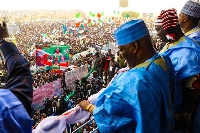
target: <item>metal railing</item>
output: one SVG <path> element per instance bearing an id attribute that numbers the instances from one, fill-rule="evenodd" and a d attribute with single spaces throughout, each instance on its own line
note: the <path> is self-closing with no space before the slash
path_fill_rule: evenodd
<path id="1" fill-rule="evenodd" d="M 76 133 L 81 129 L 83 128 L 87 125 L 91 123 L 94 119 L 92 119 L 88 121 L 82 125 L 74 131 L 71 133 Z M 92 131 L 89 133 L 93 133 L 98 130 L 98 127 L 96 128 Z"/>
<path id="2" fill-rule="evenodd" d="M 98 131 L 98 127 L 96 128 L 92 131 L 89 133 L 95 133 L 95 131 Z"/>

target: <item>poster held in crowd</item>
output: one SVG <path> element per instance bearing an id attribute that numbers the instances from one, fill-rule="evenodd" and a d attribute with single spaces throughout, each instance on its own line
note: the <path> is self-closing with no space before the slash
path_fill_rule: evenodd
<path id="1" fill-rule="evenodd" d="M 61 79 L 59 79 L 50 83 L 47 83 L 35 90 L 34 89 L 33 96 L 33 102 L 32 106 L 36 109 L 42 109 L 44 106 L 43 105 L 45 98 L 51 98 L 55 95 L 59 96 L 60 94 L 61 96 Z"/>
<path id="2" fill-rule="evenodd" d="M 87 75 L 88 71 L 87 65 L 83 65 L 79 67 L 70 71 L 66 72 L 65 73 L 65 79 L 66 85 L 69 90 L 73 90 L 75 88 L 75 84 L 74 81 L 78 79 L 79 80 Z"/>
<path id="3" fill-rule="evenodd" d="M 42 69 L 46 70 L 59 69 L 63 67 L 68 67 L 69 54 L 69 50 L 70 46 L 68 45 L 52 45 L 49 47 L 37 47 L 36 45 L 36 62 L 37 70 L 41 70 Z"/>

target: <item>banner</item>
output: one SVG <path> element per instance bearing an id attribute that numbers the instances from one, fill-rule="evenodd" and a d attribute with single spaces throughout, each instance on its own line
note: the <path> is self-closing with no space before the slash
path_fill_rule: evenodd
<path id="1" fill-rule="evenodd" d="M 55 95 L 59 96 L 60 94 L 61 96 L 61 79 L 59 79 L 55 81 L 50 83 L 45 84 L 41 87 L 37 88 L 39 89 L 34 90 L 33 95 L 33 105 L 32 103 L 33 108 L 38 109 L 42 109 L 43 107 L 44 100 L 47 98 L 51 98 Z"/>
<path id="2" fill-rule="evenodd" d="M 73 90 L 75 87 L 75 83 L 73 82 L 77 79 L 79 80 L 87 75 L 88 71 L 87 65 L 82 65 L 84 66 L 81 66 L 65 73 L 65 79 L 66 85 L 69 90 Z"/>
<path id="3" fill-rule="evenodd" d="M 36 62 L 37 70 L 43 70 L 41 69 L 47 70 L 56 69 L 60 69 L 62 67 L 68 67 L 69 54 L 69 50 L 70 46 L 68 45 L 62 46 L 64 45 L 58 45 L 60 46 L 54 45 L 49 46 L 51 47 L 40 47 L 36 46 Z"/>
<path id="4" fill-rule="evenodd" d="M 33 104 L 32 104 L 35 109 L 42 109 L 43 107 L 44 100 L 47 98 L 51 98 L 55 95 L 59 96 L 60 94 L 61 96 L 61 79 L 59 79 L 53 82 L 44 84 L 43 86 L 38 88 L 39 89 L 34 90 L 33 95 Z M 66 72 L 65 73 L 65 80 L 67 88 L 71 90 L 75 89 L 75 85 L 74 81 L 77 79 L 79 80 L 87 75 L 88 71 L 87 65 L 83 65 L 78 68 L 76 68 L 73 70 Z"/>

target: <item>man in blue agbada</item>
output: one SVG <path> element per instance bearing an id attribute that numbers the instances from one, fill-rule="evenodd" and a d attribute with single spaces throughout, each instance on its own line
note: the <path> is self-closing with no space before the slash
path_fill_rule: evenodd
<path id="1" fill-rule="evenodd" d="M 112 133 L 116 132 L 123 133 L 167 133 L 172 132 L 174 124 L 174 82 L 173 77 L 174 73 L 172 65 L 170 59 L 166 55 L 161 56 L 155 52 L 154 48 L 153 48 L 148 30 L 143 20 L 133 20 L 124 24 L 115 31 L 114 34 L 118 45 L 122 55 L 126 60 L 128 64 L 130 69 L 125 72 L 119 74 L 114 78 L 112 82 L 100 95 L 95 105 L 90 104 L 88 101 L 81 101 L 79 104 L 81 108 L 92 113 L 99 129 L 101 133 Z"/>
<path id="2" fill-rule="evenodd" d="M 165 30 L 167 34 L 167 38 L 169 39 L 169 43 L 167 43 L 160 53 L 164 53 L 164 54 L 169 56 L 171 60 L 175 70 L 176 91 L 175 106 L 175 116 L 176 120 L 175 127 L 175 131 L 181 132 L 185 132 L 200 133 L 200 47 L 199 43 L 195 41 L 187 36 L 185 36 L 180 27 L 178 23 L 178 18 L 177 13 L 175 9 L 170 9 L 161 11 L 162 21 L 162 26 Z"/>

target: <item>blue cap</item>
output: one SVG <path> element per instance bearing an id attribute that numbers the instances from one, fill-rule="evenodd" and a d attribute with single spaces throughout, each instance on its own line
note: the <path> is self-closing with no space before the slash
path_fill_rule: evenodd
<path id="1" fill-rule="evenodd" d="M 126 23 L 121 26 L 116 30 L 114 32 L 114 36 L 119 47 L 120 46 L 126 45 L 132 42 L 136 41 L 140 39 L 146 35 L 149 34 L 148 28 L 146 26 L 143 20 L 139 19 L 135 20 L 132 20 Z"/>

